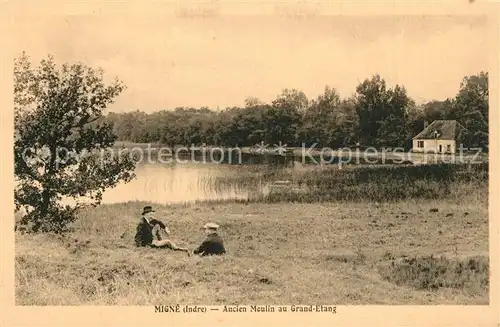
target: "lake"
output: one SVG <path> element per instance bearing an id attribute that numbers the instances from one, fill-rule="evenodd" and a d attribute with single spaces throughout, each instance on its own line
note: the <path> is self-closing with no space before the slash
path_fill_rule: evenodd
<path id="1" fill-rule="evenodd" d="M 259 164 L 241 165 L 205 163 L 179 163 L 175 162 L 167 164 L 139 164 L 135 170 L 136 178 L 130 182 L 120 184 L 114 188 L 105 191 L 102 203 L 115 203 L 131 201 L 145 201 L 160 204 L 167 204 L 189 202 L 200 200 L 246 199 L 253 194 L 266 193 L 268 180 L 263 175 L 271 169 L 282 169 L 286 166 L 281 166 Z"/>
<path id="2" fill-rule="evenodd" d="M 322 165 L 318 164 L 321 160 L 320 158 L 310 159 L 305 161 L 300 157 L 292 157 L 277 155 L 264 155 L 243 153 L 240 159 L 237 155 L 231 157 L 226 154 L 209 157 L 199 154 L 171 159 L 160 160 L 159 154 L 153 155 L 153 160 L 143 158 L 135 170 L 136 178 L 128 183 L 123 183 L 105 191 L 103 195 L 102 203 L 118 203 L 132 201 L 142 201 L 160 204 L 169 204 L 211 200 L 247 199 L 253 196 L 265 195 L 275 190 L 275 181 L 285 182 L 281 187 L 290 187 L 294 190 L 303 186 L 289 184 L 282 180 L 286 174 L 279 174 L 285 170 L 302 171 L 312 169 L 323 169 Z M 335 157 L 328 166 L 340 168 L 344 167 L 348 168 L 357 166 L 355 156 L 348 164 L 341 167 L 336 163 L 339 157 Z M 417 163 L 424 157 L 415 153 L 411 159 Z M 377 166 L 381 165 L 380 158 L 372 154 Z M 361 166 L 365 166 L 368 156 L 364 155 Z M 314 164 L 310 162 L 316 160 Z M 301 189 L 297 191 L 305 191 Z"/>
<path id="3" fill-rule="evenodd" d="M 290 170 L 302 171 L 306 169 L 321 169 L 320 165 L 306 162 L 300 157 L 291 158 L 278 155 L 255 155 L 243 153 L 241 159 L 235 156 L 229 161 L 227 154 L 217 157 L 209 158 L 198 154 L 193 157 L 187 156 L 174 160 L 160 160 L 154 156 L 152 161 L 144 160 L 137 167 L 135 171 L 137 177 L 130 182 L 105 191 L 102 203 L 116 203 L 132 201 L 143 201 L 160 204 L 168 204 L 210 200 L 246 199 L 252 196 L 269 194 L 276 186 L 274 182 L 279 181 L 279 171 Z M 352 160 L 346 168 L 355 166 L 356 160 Z M 419 154 L 413 154 L 414 159 L 418 159 Z M 332 162 L 333 169 L 339 165 Z M 297 188 L 297 185 L 289 185 L 293 188 Z M 376 162 L 377 167 L 382 164 Z M 372 156 L 377 160 L 377 155 Z M 320 161 L 320 157 L 314 160 Z"/>

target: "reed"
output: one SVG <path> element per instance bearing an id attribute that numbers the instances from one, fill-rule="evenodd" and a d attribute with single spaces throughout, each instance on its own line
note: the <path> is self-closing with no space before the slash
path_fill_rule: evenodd
<path id="1" fill-rule="evenodd" d="M 470 166 L 462 164 L 442 164 L 411 166 L 355 167 L 341 170 L 334 166 L 324 169 L 307 169 L 301 170 L 269 168 L 263 171 L 248 171 L 239 175 L 219 177 L 212 182 L 218 185 L 241 185 L 246 187 L 253 186 L 257 188 L 264 182 L 271 184 L 281 181 L 288 181 L 286 186 L 273 188 L 268 194 L 256 192 L 249 198 L 249 202 L 304 202 L 347 201 L 376 201 L 380 202 L 395 201 L 410 199 L 459 199 L 472 196 L 487 201 L 488 191 L 488 174 L 489 168 L 487 162 Z"/>

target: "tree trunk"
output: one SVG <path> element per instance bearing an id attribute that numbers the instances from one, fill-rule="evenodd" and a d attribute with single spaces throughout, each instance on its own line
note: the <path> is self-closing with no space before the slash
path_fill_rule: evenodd
<path id="1" fill-rule="evenodd" d="M 51 155 L 49 163 L 44 175 L 44 182 L 42 194 L 42 202 L 40 208 L 40 225 L 42 222 L 48 215 L 51 195 L 50 188 L 46 185 L 50 183 L 50 181 L 55 169 L 55 165 L 57 157 L 57 149 L 53 140 L 50 140 L 50 153 Z"/>
<path id="2" fill-rule="evenodd" d="M 42 218 L 46 217 L 48 212 L 50 200 L 50 194 L 48 190 L 47 189 L 44 189 L 43 193 L 42 191 L 42 204 L 40 208 L 40 214 Z"/>

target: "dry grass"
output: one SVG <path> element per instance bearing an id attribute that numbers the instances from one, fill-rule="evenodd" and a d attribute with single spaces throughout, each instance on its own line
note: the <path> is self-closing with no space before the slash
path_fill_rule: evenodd
<path id="1" fill-rule="evenodd" d="M 227 256 L 211 258 L 188 257 L 183 253 L 166 250 L 138 249 L 133 246 L 133 234 L 143 203 L 129 203 L 117 205 L 105 205 L 83 212 L 74 227 L 75 231 L 64 237 L 16 234 L 16 304 L 21 305 L 75 305 L 79 304 L 140 305 L 168 303 L 207 304 L 288 304 L 295 303 L 336 304 L 488 304 L 488 285 L 481 284 L 487 275 L 488 247 L 488 214 L 486 202 L 476 201 L 404 201 L 376 206 L 368 203 L 267 204 L 261 203 L 202 203 L 181 206 L 159 207 L 158 214 L 169 226 L 177 243 L 191 247 L 197 246 L 203 238 L 200 228 L 207 220 L 219 223 L 228 251 Z M 450 261 L 442 261 L 452 269 L 438 276 L 442 282 L 432 289 L 418 287 L 412 274 L 404 273 L 403 269 L 387 269 L 394 260 L 396 266 L 405 261 L 399 258 L 420 258 L 431 255 L 447 257 Z M 473 256 L 483 267 L 475 272 L 482 276 L 467 279 L 468 271 L 460 274 L 451 273 L 459 265 L 458 258 L 466 262 Z"/>

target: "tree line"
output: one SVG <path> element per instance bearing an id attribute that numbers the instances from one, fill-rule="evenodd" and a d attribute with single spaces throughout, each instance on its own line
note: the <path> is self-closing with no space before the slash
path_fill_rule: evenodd
<path id="1" fill-rule="evenodd" d="M 457 119 L 468 131 L 468 140 L 471 145 L 485 147 L 488 143 L 488 74 L 483 72 L 463 79 L 458 94 L 452 99 L 430 102 L 419 107 L 408 96 L 403 86 L 388 87 L 379 74 L 359 84 L 354 95 L 343 100 L 334 89 L 327 87 L 316 99 L 309 99 L 300 90 L 284 90 L 270 104 L 253 97 L 246 99 L 244 107 L 227 108 L 221 111 L 204 108 L 179 108 L 147 114 L 139 111 L 117 114 L 104 112 L 127 87 L 117 78 L 110 83 L 105 83 L 103 71 L 80 63 L 57 65 L 51 55 L 35 66 L 25 52 L 14 61 L 14 165 L 15 183 L 14 196 L 16 211 L 25 210 L 15 225 L 20 230 L 35 232 L 65 232 L 77 217 L 77 211 L 89 204 L 99 205 L 105 190 L 122 182 L 128 182 L 134 178 L 135 161 L 126 154 L 104 155 L 101 150 L 112 147 L 117 139 L 136 142 L 160 142 L 171 146 L 197 144 L 232 146 L 253 145 L 260 142 L 270 144 L 285 143 L 290 146 L 316 143 L 333 148 L 358 143 L 373 146 L 401 146 L 424 127 L 424 121 L 439 119 Z M 73 199 L 75 203 L 63 204 L 62 199 Z"/>
<path id="2" fill-rule="evenodd" d="M 159 143 L 171 146 L 184 145 L 250 146 L 262 142 L 269 144 L 277 144 L 281 142 L 290 146 L 313 145 L 335 148 L 346 147 L 356 144 L 363 146 L 411 148 L 411 139 L 424 129 L 426 124 L 439 119 L 449 119 L 456 120 L 467 129 L 463 143 L 469 147 L 481 147 L 487 150 L 488 142 L 488 73 L 482 71 L 475 75 L 463 77 L 456 97 L 440 100 L 435 100 L 422 104 L 418 104 L 408 96 L 406 88 L 400 85 L 390 88 L 382 77 L 377 74 L 359 84 L 351 97 L 343 100 L 336 90 L 328 86 L 315 98 L 309 99 L 302 91 L 295 89 L 284 89 L 271 103 L 266 103 L 255 97 L 247 97 L 244 107 L 232 107 L 221 110 L 214 110 L 207 107 L 197 108 L 178 107 L 172 110 L 161 110 L 148 114 L 138 110 L 125 113 L 110 112 L 104 119 L 112 123 L 118 140 L 142 143 Z"/>

